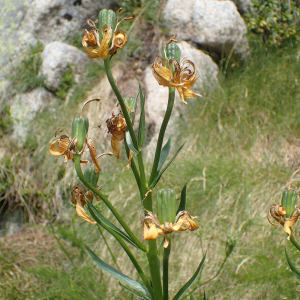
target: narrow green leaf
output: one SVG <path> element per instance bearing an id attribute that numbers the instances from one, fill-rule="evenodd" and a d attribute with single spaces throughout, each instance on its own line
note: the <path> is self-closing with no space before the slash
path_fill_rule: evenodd
<path id="1" fill-rule="evenodd" d="M 119 282 L 120 286 L 121 286 L 125 289 L 138 297 L 142 299 L 149 300 L 149 299 L 151 300 L 152 298 L 151 299 L 149 298 L 145 298 L 147 297 L 140 295 L 142 294 L 136 293 L 138 292 L 127 287 L 120 283 Z"/>
<path id="2" fill-rule="evenodd" d="M 94 220 L 101 226 L 102 226 L 102 222 L 103 223 L 110 228 L 120 236 L 126 241 L 138 249 L 144 252 L 141 248 L 137 246 L 131 238 L 119 229 L 101 214 L 93 205 L 90 201 L 86 199 L 88 209 Z"/>
<path id="3" fill-rule="evenodd" d="M 155 187 L 157 183 L 158 183 L 160 179 L 163 174 L 174 160 L 180 152 L 185 144 L 185 143 L 181 145 L 175 154 L 167 164 L 160 172 L 150 185 L 149 187 L 150 189 Z"/>
<path id="4" fill-rule="evenodd" d="M 190 279 L 178 292 L 173 299 L 173 300 L 177 300 L 180 299 L 180 298 L 190 286 L 192 284 L 199 274 L 204 264 L 205 258 L 206 258 L 206 254 L 205 254 L 202 260 L 199 265 L 199 266 L 194 274 Z"/>
<path id="5" fill-rule="evenodd" d="M 186 183 L 183 188 L 181 192 L 181 197 L 177 212 L 175 213 L 177 214 L 181 211 L 186 210 L 186 204 L 187 188 L 187 183 Z"/>
<path id="6" fill-rule="evenodd" d="M 158 165 L 157 170 L 157 172 L 159 172 L 163 166 L 166 161 L 171 149 L 171 137 L 170 137 L 167 142 L 163 147 L 161 151 L 161 152 Z"/>
<path id="7" fill-rule="evenodd" d="M 127 108 L 127 111 L 129 115 L 133 125 L 134 123 L 134 121 L 136 112 L 137 104 L 137 99 L 139 94 L 139 92 L 135 98 L 124 98 L 124 101 L 127 106 L 128 106 Z M 128 108 L 129 106 L 130 108 L 132 110 L 128 110 L 130 109 Z"/>
<path id="8" fill-rule="evenodd" d="M 202 299 L 207 300 L 206 294 L 204 290 L 204 298 Z"/>
<path id="9" fill-rule="evenodd" d="M 138 148 L 141 149 L 144 142 L 145 136 L 145 99 L 143 94 L 142 89 L 140 82 L 139 83 L 139 89 L 140 101 L 141 111 L 139 124 L 138 133 L 138 138 L 137 136 L 138 142 Z"/>
<path id="10" fill-rule="evenodd" d="M 300 271 L 296 269 L 295 265 L 292 263 L 287 253 L 286 247 L 285 249 L 285 253 L 287 261 L 291 270 L 297 279 L 300 280 Z"/>
<path id="11" fill-rule="evenodd" d="M 300 246 L 293 236 L 292 234 L 290 237 L 290 241 L 295 247 L 299 252 L 300 250 Z"/>
<path id="12" fill-rule="evenodd" d="M 128 286 L 142 295 L 147 299 L 151 299 L 151 295 L 147 289 L 142 285 L 136 281 L 130 278 L 114 268 L 107 264 L 103 261 L 90 249 L 85 245 L 84 245 L 87 251 L 96 264 L 103 270 L 111 275 L 124 284 Z"/>
<path id="13" fill-rule="evenodd" d="M 126 134 L 126 140 L 128 147 L 133 153 L 135 155 L 136 155 L 140 152 L 134 147 L 129 131 L 127 129 Z"/>

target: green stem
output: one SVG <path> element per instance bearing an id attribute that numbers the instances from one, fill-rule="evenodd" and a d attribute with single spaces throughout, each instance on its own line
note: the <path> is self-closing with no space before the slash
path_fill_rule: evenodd
<path id="1" fill-rule="evenodd" d="M 109 246 L 105 237 L 103 233 L 99 224 L 97 224 L 97 226 L 102 237 L 109 251 L 111 256 L 119 271 L 121 271 L 116 259 L 114 255 L 111 250 L 110 246 Z"/>
<path id="2" fill-rule="evenodd" d="M 131 165 L 131 169 L 133 173 L 136 180 L 137 185 L 140 189 L 141 184 L 140 181 L 140 176 L 136 165 L 133 157 L 132 156 Z M 127 155 L 128 159 L 129 157 L 129 151 L 130 151 L 126 142 L 125 140 L 125 148 Z"/>
<path id="3" fill-rule="evenodd" d="M 62 251 L 63 251 L 70 261 L 73 267 L 75 267 L 75 266 L 71 257 L 68 252 L 59 240 L 55 233 L 54 229 L 51 223 L 49 221 L 49 225 L 51 229 L 53 235 L 60 247 L 61 247 Z"/>
<path id="4" fill-rule="evenodd" d="M 169 288 L 168 283 L 169 265 L 169 260 L 171 249 L 171 235 L 169 234 L 168 236 L 169 244 L 168 248 L 164 249 L 163 260 L 163 290 L 164 300 L 169 300 L 169 292 L 168 294 Z"/>
<path id="5" fill-rule="evenodd" d="M 107 206 L 124 229 L 137 246 L 145 252 L 147 251 L 147 247 L 138 240 L 138 239 L 130 229 L 116 209 L 113 206 L 105 195 L 98 190 L 86 180 L 82 172 L 80 162 L 80 155 L 76 154 L 75 153 L 74 158 L 76 172 L 79 178 L 83 184 L 95 194 L 99 196 Z"/>
<path id="6" fill-rule="evenodd" d="M 203 283 L 201 283 L 194 288 L 193 289 L 190 293 L 183 297 L 182 300 L 185 299 L 192 294 L 195 290 L 211 281 L 217 277 L 221 271 L 228 257 L 229 256 L 226 256 L 219 269 L 215 275 L 211 278 Z"/>
<path id="7" fill-rule="evenodd" d="M 152 295 L 153 297 L 153 291 L 149 281 L 144 273 L 135 257 L 132 253 L 127 245 L 121 237 L 113 230 L 108 226 L 101 222 L 101 226 L 106 230 L 112 235 L 113 235 L 122 247 L 130 259 L 137 271 L 147 288 Z"/>
<path id="8" fill-rule="evenodd" d="M 156 240 L 149 240 L 148 247 L 147 257 L 150 270 L 151 277 L 153 289 L 154 291 L 155 300 L 162 300 L 163 298 L 162 288 L 161 277 L 161 273 L 158 254 Z M 149 193 L 145 199 L 144 199 L 143 203 L 146 210 L 152 211 L 152 193 Z"/>
<path id="9" fill-rule="evenodd" d="M 127 127 L 131 137 L 134 146 L 137 150 L 137 141 L 129 115 L 124 101 L 116 85 L 113 77 L 111 72 L 111 68 L 110 64 L 109 57 L 108 58 L 104 60 L 104 63 L 107 77 L 112 88 L 116 96 L 121 107 L 122 112 L 126 121 Z"/>
<path id="10" fill-rule="evenodd" d="M 149 181 L 149 185 L 151 184 L 157 175 L 157 170 L 159 162 L 162 146 L 165 133 L 168 123 L 170 119 L 173 108 L 175 96 L 175 88 L 169 88 L 169 96 L 167 109 L 161 126 L 157 143 L 156 149 L 153 166 L 152 168 L 151 175 Z"/>

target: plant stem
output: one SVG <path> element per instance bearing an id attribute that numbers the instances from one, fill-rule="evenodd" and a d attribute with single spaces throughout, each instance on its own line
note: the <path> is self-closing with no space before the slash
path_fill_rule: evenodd
<path id="1" fill-rule="evenodd" d="M 170 119 L 173 108 L 175 96 L 175 88 L 169 88 L 169 96 L 167 108 L 162 124 L 160 130 L 155 153 L 154 161 L 150 177 L 148 184 L 150 185 L 153 181 L 157 175 L 157 170 L 159 162 L 162 146 L 165 133 L 168 123 Z"/>
<path id="2" fill-rule="evenodd" d="M 147 251 L 147 247 L 138 240 L 138 239 L 130 229 L 116 209 L 113 206 L 105 195 L 98 190 L 86 180 L 82 172 L 80 162 L 80 155 L 75 153 L 74 158 L 76 172 L 79 178 L 83 184 L 89 188 L 92 192 L 100 197 L 110 210 L 127 233 L 134 242 L 141 249 L 145 252 Z"/>
<path id="3" fill-rule="evenodd" d="M 114 255 L 111 250 L 110 246 L 109 246 L 105 237 L 103 233 L 99 224 L 97 224 L 97 226 L 102 237 L 109 251 L 111 256 L 117 267 L 119 271 L 121 271 L 116 259 Z"/>
<path id="4" fill-rule="evenodd" d="M 154 291 L 155 300 L 162 300 L 163 298 L 162 288 L 161 277 L 161 273 L 158 255 L 157 246 L 156 240 L 149 240 L 148 247 L 147 257 L 150 270 L 151 277 L 153 289 Z M 152 195 L 150 192 L 144 200 L 143 203 L 146 210 L 152 211 Z"/>
<path id="5" fill-rule="evenodd" d="M 152 295 L 153 297 L 153 291 L 148 279 L 147 278 L 144 273 L 135 257 L 132 253 L 127 245 L 121 237 L 113 230 L 108 226 L 102 222 L 101 221 L 101 226 L 106 230 L 112 235 L 115 237 L 115 238 L 120 244 L 130 259 L 137 271 L 147 288 Z"/>
<path id="6" fill-rule="evenodd" d="M 127 127 L 131 137 L 134 146 L 137 150 L 137 141 L 129 115 L 124 101 L 116 85 L 113 77 L 111 72 L 111 68 L 110 64 L 109 57 L 108 58 L 104 60 L 104 63 L 107 77 L 112 88 L 116 96 L 121 107 L 122 112 L 126 121 Z"/>
<path id="7" fill-rule="evenodd" d="M 168 248 L 164 249 L 163 260 L 163 290 L 164 300 L 169 300 L 169 293 L 168 295 L 169 288 L 168 283 L 169 265 L 169 260 L 171 249 L 171 234 L 168 235 L 169 244 Z"/>

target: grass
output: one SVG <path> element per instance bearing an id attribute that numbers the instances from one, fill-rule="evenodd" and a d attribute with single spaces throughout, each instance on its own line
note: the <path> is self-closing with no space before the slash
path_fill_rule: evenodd
<path id="1" fill-rule="evenodd" d="M 299 93 L 299 57 L 297 49 L 289 48 L 268 52 L 254 44 L 251 60 L 241 67 L 229 68 L 220 75 L 221 88 L 202 99 L 190 100 L 184 116 L 178 120 L 173 152 L 184 140 L 188 141 L 183 151 L 165 173 L 157 188 L 172 187 L 179 194 L 184 184 L 188 182 L 188 211 L 197 216 L 200 229 L 194 233 L 175 233 L 171 258 L 171 295 L 192 275 L 203 254 L 207 249 L 207 259 L 202 277 L 194 283 L 193 288 L 199 286 L 194 293 L 194 299 L 202 299 L 204 289 L 209 299 L 297 299 L 299 286 L 288 267 L 284 254 L 286 236 L 281 228 L 272 227 L 266 220 L 267 207 L 274 201 L 279 202 L 281 193 L 295 169 L 299 168 L 299 130 L 300 126 Z M 57 239 L 65 249 L 73 262 L 74 268 L 66 254 L 50 234 L 41 231 L 35 232 L 42 244 L 51 239 L 51 246 L 43 245 L 33 253 L 23 252 L 19 242 L 28 243 L 19 236 L 14 240 L 6 239 L 0 256 L 2 283 L 0 287 L 0 298 L 9 299 L 58 299 L 103 299 L 110 297 L 117 299 L 128 299 L 128 294 L 119 287 L 116 281 L 99 270 L 83 250 L 82 245 L 86 244 L 103 259 L 116 268 L 115 262 L 106 244 L 108 244 L 122 271 L 136 278 L 128 259 L 105 232 L 106 243 L 96 227 L 83 222 L 70 205 L 68 185 L 74 175 L 71 162 L 64 164 L 48 154 L 48 141 L 54 134 L 48 127 L 69 126 L 72 118 L 78 115 L 78 104 L 103 67 L 96 65 L 87 72 L 84 84 L 73 87 L 72 102 L 49 105 L 42 116 L 38 116 L 31 135 L 38 137 L 28 143 L 36 170 L 32 180 L 36 185 L 23 184 L 23 197 L 29 197 L 32 202 L 35 195 L 44 200 L 45 220 L 51 220 L 57 212 L 60 218 L 54 226 Z M 137 214 L 140 210 L 139 199 L 131 173 L 127 171 L 125 155 L 122 148 L 119 163 L 110 158 L 101 160 L 101 183 L 105 183 L 102 189 L 122 214 L 137 235 L 142 239 L 142 230 Z M 224 258 L 227 235 L 235 235 L 237 243 L 220 276 L 207 284 L 200 285 L 215 274 Z M 8 165 L 1 169 L 2 177 L 12 181 L 9 170 L 18 175 L 24 167 Z M 293 262 L 299 265 L 299 256 L 289 247 Z M 20 162 L 27 152 L 19 148 L 17 158 Z M 34 264 L 23 262 L 28 257 L 35 258 Z M 114 221 L 103 205 L 102 212 Z M 26 162 L 25 172 L 30 170 L 30 163 Z M 45 248 L 51 257 L 42 254 Z"/>

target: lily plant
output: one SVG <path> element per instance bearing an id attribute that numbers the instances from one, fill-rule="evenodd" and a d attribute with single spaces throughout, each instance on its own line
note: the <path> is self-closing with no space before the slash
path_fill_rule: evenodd
<path id="1" fill-rule="evenodd" d="M 118 21 L 116 13 L 111 10 L 102 9 L 99 13 L 98 21 L 87 20 L 90 27 L 83 36 L 82 44 L 88 56 L 92 59 L 103 59 L 107 78 L 117 98 L 120 111 L 117 115 L 113 115 L 106 120 L 107 128 L 111 138 L 112 153 L 97 154 L 94 142 L 88 136 L 89 121 L 87 117 L 81 117 L 73 119 L 71 133 L 63 134 L 57 137 L 50 146 L 50 153 L 55 156 L 64 156 L 65 162 L 73 160 L 79 181 L 72 189 L 71 200 L 76 207 L 77 215 L 94 227 L 96 223 L 113 236 L 125 252 L 135 268 L 139 276 L 139 280 L 134 280 L 100 259 L 88 246 L 84 246 L 96 264 L 104 271 L 115 277 L 125 289 L 142 299 L 161 300 L 170 300 L 169 279 L 169 263 L 172 235 L 184 231 L 193 231 L 198 230 L 197 217 L 187 210 L 187 184 L 182 189 L 180 198 L 176 199 L 176 192 L 170 188 L 164 188 L 156 191 L 156 204 L 152 197 L 156 186 L 165 172 L 183 148 L 184 144 L 180 146 L 173 156 L 168 160 L 171 148 L 171 139 L 164 143 L 165 132 L 173 110 L 176 89 L 183 103 L 187 104 L 185 99 L 202 96 L 190 90 L 197 79 L 197 75 L 194 63 L 188 59 L 181 60 L 181 53 L 175 35 L 163 45 L 161 55 L 156 58 L 151 67 L 158 84 L 164 86 L 169 89 L 168 103 L 164 118 L 160 129 L 152 165 L 148 177 L 143 158 L 143 147 L 146 133 L 145 110 L 145 96 L 140 84 L 135 99 L 126 98 L 121 95 L 111 72 L 111 59 L 127 42 L 127 33 L 117 27 L 124 21 L 130 21 L 130 17 Z M 97 185 L 101 170 L 98 160 L 103 155 L 111 155 L 120 160 L 120 144 L 123 144 L 128 158 L 127 166 L 133 173 L 140 198 L 141 212 L 141 223 L 140 227 L 142 240 L 135 235 L 119 212 Z M 171 297 L 175 300 L 187 297 L 202 285 L 215 278 L 220 272 L 226 260 L 234 248 L 236 240 L 231 238 L 227 240 L 224 261 L 216 275 L 202 284 L 200 280 L 190 293 L 186 293 L 203 268 L 206 254 L 200 259 L 199 264 L 191 278 Z M 94 205 L 93 201 L 102 201 L 112 213 L 119 225 L 118 227 L 105 217 Z M 132 252 L 131 247 L 138 249 L 145 256 L 148 266 L 144 268 Z M 87 161 L 80 159 L 86 149 L 86 145 L 93 163 L 93 167 L 86 168 L 84 172 L 82 168 Z M 134 125 L 138 98 L 140 103 L 140 113 L 136 131 Z M 158 247 L 157 240 L 163 235 L 163 247 Z M 83 106 L 92 101 L 100 101 L 100 97 L 86 102 Z M 59 133 L 66 129 L 59 128 Z"/>

